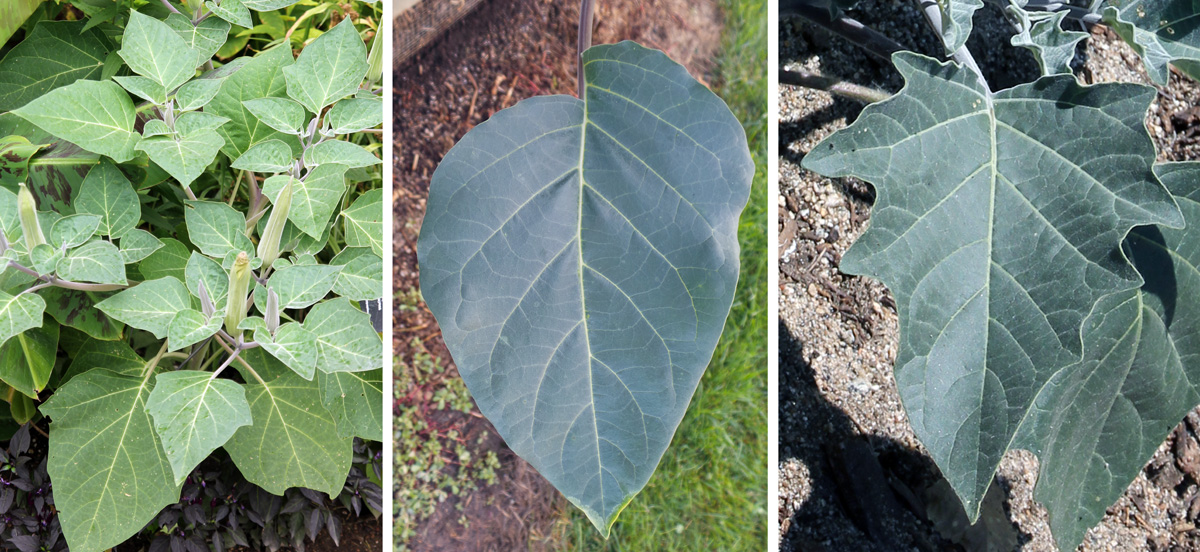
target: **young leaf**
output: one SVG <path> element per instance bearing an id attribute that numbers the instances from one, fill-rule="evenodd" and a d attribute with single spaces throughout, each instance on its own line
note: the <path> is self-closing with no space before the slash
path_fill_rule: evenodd
<path id="1" fill-rule="evenodd" d="M 264 350 L 293 370 L 298 375 L 309 381 L 313 380 L 318 360 L 318 347 L 315 335 L 297 323 L 291 322 L 280 326 L 274 337 L 266 330 L 266 326 L 254 330 L 254 341 L 260 344 Z"/>
<path id="2" fill-rule="evenodd" d="M 57 249 L 69 249 L 81 245 L 90 239 L 100 227 L 101 217 L 97 215 L 85 214 L 77 214 L 63 217 L 53 223 L 50 233 L 50 243 Z"/>
<path id="3" fill-rule="evenodd" d="M 187 247 L 180 242 L 171 238 L 163 238 L 161 247 L 143 260 L 137 267 L 144 279 L 151 280 L 167 277 L 172 277 L 182 283 L 186 281 L 185 268 L 188 262 L 190 253 Z"/>
<path id="4" fill-rule="evenodd" d="M 158 136 L 142 139 L 135 148 L 147 153 L 151 159 L 185 187 L 189 185 L 204 172 L 208 165 L 214 160 L 224 143 L 220 135 L 210 129 L 178 137 Z"/>
<path id="5" fill-rule="evenodd" d="M 181 487 L 175 480 L 145 405 L 153 386 L 150 372 L 141 377 L 126 377 L 101 369 L 91 369 L 73 377 L 67 384 L 60 387 L 39 410 L 51 419 L 48 464 L 49 475 L 54 482 L 54 500 L 64 535 L 74 550 L 104 550 L 117 545 L 135 534 L 163 508 L 178 501 Z"/>
<path id="6" fill-rule="evenodd" d="M 226 21 L 232 24 L 249 29 L 253 26 L 250 12 L 243 4 L 242 0 L 221 0 L 219 3 L 212 0 L 207 0 L 203 3 L 213 14 Z"/>
<path id="7" fill-rule="evenodd" d="M 180 484 L 202 460 L 227 442 L 238 428 L 252 424 L 251 412 L 242 386 L 229 379 L 214 379 L 211 373 L 203 371 L 182 370 L 159 374 L 145 408 L 155 421 L 155 430 L 160 438 L 164 452 L 170 462 L 176 483 Z"/>
<path id="8" fill-rule="evenodd" d="M 52 91 L 13 111 L 17 115 L 53 135 L 92 152 L 108 156 L 119 163 L 128 161 L 135 156 L 134 148 L 140 137 L 134 130 L 135 108 L 129 96 L 116 83 L 81 80 L 72 84 Z"/>
<path id="9" fill-rule="evenodd" d="M 1063 31 L 1061 25 L 1068 11 L 1050 12 L 1028 12 L 1016 4 L 1016 0 L 1012 0 L 1013 4 L 1007 9 L 1008 13 L 1013 14 L 1017 20 L 1018 32 L 1011 39 L 1011 45 L 1025 47 L 1033 54 L 1042 70 L 1042 75 L 1071 74 L 1070 62 L 1074 59 L 1077 44 L 1088 36 L 1088 33 L 1075 31 Z"/>
<path id="10" fill-rule="evenodd" d="M 339 295 L 348 299 L 361 301 L 379 299 L 383 296 L 382 282 L 383 278 L 382 259 L 367 248 L 359 247 L 347 247 L 330 261 L 330 265 L 343 267 L 334 285 L 333 291 Z"/>
<path id="11" fill-rule="evenodd" d="M 754 168 L 742 126 L 719 98 L 662 53 L 624 42 L 594 47 L 584 52 L 586 100 L 563 96 L 534 97 L 498 113 L 469 132 L 445 157 L 431 181 L 428 207 L 418 246 L 422 293 L 440 324 L 447 344 L 473 396 L 508 444 L 588 515 L 604 536 L 620 510 L 646 483 L 665 450 L 712 355 L 731 305 L 738 274 L 737 219 L 747 200 Z"/>
<path id="12" fill-rule="evenodd" d="M 382 256 L 382 190 L 376 189 L 362 194 L 350 207 L 342 212 L 345 225 L 345 239 L 348 247 L 369 247 L 378 255 Z"/>
<path id="13" fill-rule="evenodd" d="M 225 124 L 229 122 L 229 119 L 209 113 L 197 111 L 183 113 L 176 121 L 176 127 L 179 135 L 186 138 L 210 131 L 216 131 Z"/>
<path id="14" fill-rule="evenodd" d="M 383 120 L 382 102 L 374 99 L 349 98 L 339 101 L 332 107 L 327 115 L 327 119 L 334 134 L 347 134 L 373 128 L 382 124 Z"/>
<path id="15" fill-rule="evenodd" d="M 319 114 L 323 108 L 355 92 L 361 84 L 369 68 L 365 44 L 355 29 L 351 20 L 346 18 L 331 30 L 323 34 L 305 47 L 293 65 L 284 68 L 288 96 L 300 103 L 312 113 Z"/>
<path id="16" fill-rule="evenodd" d="M 187 262 L 185 273 L 187 287 L 193 296 L 199 297 L 199 287 L 202 282 L 216 311 L 224 312 L 228 295 L 229 276 L 227 272 L 215 261 L 197 252 L 193 251 Z"/>
<path id="17" fill-rule="evenodd" d="M 156 119 L 148 120 L 143 126 L 142 135 L 145 138 L 156 136 L 172 136 L 174 133 L 164 121 Z"/>
<path id="18" fill-rule="evenodd" d="M 27 330 L 41 326 L 46 305 L 43 298 L 33 293 L 22 293 L 12 296 L 0 290 L 0 344 Z"/>
<path id="19" fill-rule="evenodd" d="M 56 287 L 48 287 L 37 292 L 46 302 L 45 312 L 50 315 L 62 325 L 80 330 L 97 340 L 115 340 L 120 338 L 125 325 L 109 317 L 94 307 L 96 303 L 111 295 L 111 293 L 95 293 Z"/>
<path id="20" fill-rule="evenodd" d="M 176 93 L 176 99 L 178 103 L 178 109 L 181 111 L 190 111 L 199 109 L 207 104 L 220 90 L 222 83 L 221 79 L 195 79 L 181 86 Z"/>
<path id="21" fill-rule="evenodd" d="M 170 277 L 166 277 L 155 280 L 146 281 L 134 287 L 126 289 L 98 303 L 96 307 L 104 313 L 133 327 L 151 332 L 158 339 L 166 339 L 171 321 L 179 311 L 190 308 L 191 301 L 186 288 L 181 280 Z"/>
<path id="22" fill-rule="evenodd" d="M 167 24 L 132 9 L 124 32 L 119 53 L 129 67 L 137 74 L 151 79 L 166 91 L 173 90 L 194 77 L 200 53 L 195 50 Z"/>
<path id="23" fill-rule="evenodd" d="M 253 245 L 245 233 L 246 227 L 245 216 L 225 203 L 202 201 L 189 201 L 184 214 L 189 236 L 193 244 L 205 254 L 214 257 L 223 258 L 231 252 L 243 251 L 252 254 L 254 250 Z"/>
<path id="24" fill-rule="evenodd" d="M 48 244 L 44 243 L 37 245 L 29 251 L 29 259 L 32 264 L 32 268 L 39 274 L 44 275 L 56 273 L 58 262 L 63 259 L 64 255 L 63 251 L 55 248 Z"/>
<path id="25" fill-rule="evenodd" d="M 212 58 L 226 41 L 231 27 L 230 23 L 222 19 L 209 17 L 194 26 L 189 18 L 181 14 L 172 13 L 163 22 L 183 39 L 188 46 L 197 52 L 197 57 L 194 66 L 199 66 Z"/>
<path id="26" fill-rule="evenodd" d="M 286 370 L 273 379 L 262 382 L 255 381 L 244 386 L 254 424 L 239 428 L 225 446 L 234 463 L 249 481 L 274 494 L 281 495 L 290 487 L 306 487 L 337 497 L 345 483 L 353 451 L 353 438 L 339 436 L 334 420 L 321 404 L 321 393 L 317 381 L 306 381 Z"/>
<path id="27" fill-rule="evenodd" d="M 293 183 L 293 197 L 288 219 L 302 232 L 317 239 L 325 237 L 328 223 L 346 190 L 344 174 L 348 169 L 344 165 L 326 164 L 318 167 L 309 172 L 304 179 Z M 263 193 L 274 201 L 291 176 L 279 175 L 267 179 L 263 185 Z"/>
<path id="28" fill-rule="evenodd" d="M 119 242 L 120 252 L 125 264 L 129 264 L 136 263 L 145 259 L 159 249 L 163 247 L 163 242 L 148 232 L 140 229 L 133 229 L 128 231 L 121 237 Z"/>
<path id="29" fill-rule="evenodd" d="M 1172 64 L 1185 73 L 1194 78 L 1200 77 L 1200 28 L 1195 24 L 1196 6 L 1191 0 L 1135 0 L 1124 2 L 1109 0 L 1103 3 L 1103 21 L 1115 31 L 1141 55 L 1148 74 L 1155 83 L 1166 84 L 1169 76 L 1168 64 Z"/>
<path id="30" fill-rule="evenodd" d="M 57 273 L 59 277 L 69 280 L 81 282 L 91 282 L 103 284 L 126 284 L 125 263 L 118 248 L 111 243 L 97 239 L 66 253 L 65 257 L 57 263 Z"/>
<path id="31" fill-rule="evenodd" d="M 303 309 L 311 306 L 324 298 L 333 287 L 341 268 L 337 266 L 323 265 L 310 265 L 308 266 L 292 266 L 281 268 L 272 275 L 268 283 L 269 288 L 274 290 L 279 296 L 279 305 L 285 309 Z M 256 304 L 265 304 L 265 301 L 259 302 L 256 297 Z"/>
<path id="32" fill-rule="evenodd" d="M 1055 75 L 991 95 L 982 90 L 973 72 L 906 52 L 892 58 L 908 83 L 899 95 L 867 107 L 852 125 L 830 136 L 805 157 L 803 167 L 828 176 L 855 176 L 875 184 L 878 195 L 870 227 L 842 259 L 841 269 L 848 274 L 870 275 L 890 286 L 899 308 L 901 342 L 895 368 L 898 388 L 915 431 L 960 498 L 972 520 L 1019 423 L 1034 407 L 1035 392 L 1057 371 L 1079 359 L 1081 322 L 1100 298 L 1137 287 L 1140 278 L 1117 249 L 1128 229 L 1139 224 L 1182 225 L 1179 208 L 1151 171 L 1155 150 L 1144 126 L 1144 116 L 1155 91 L 1132 83 L 1080 86 L 1071 75 Z M 1101 142 L 1080 142 L 1078 136 L 1104 136 Z"/>
<path id="33" fill-rule="evenodd" d="M 141 214 L 140 203 L 131 183 L 119 169 L 108 161 L 102 161 L 90 170 L 84 179 L 74 203 L 76 213 L 96 215 L 102 217 L 98 233 L 120 239 L 133 229 L 139 220 Z"/>
<path id="34" fill-rule="evenodd" d="M 323 405 L 334 415 L 339 436 L 356 436 L 364 439 L 380 441 L 383 435 L 382 420 L 382 370 L 350 373 L 344 372 L 329 374 L 321 372 L 317 377 L 322 390 Z"/>
<path id="35" fill-rule="evenodd" d="M 231 159 L 236 159 L 253 145 L 269 139 L 279 139 L 285 141 L 298 155 L 301 146 L 296 138 L 273 129 L 258 119 L 243 105 L 243 101 L 269 97 L 284 97 L 286 86 L 282 69 L 293 63 L 290 46 L 282 45 L 263 52 L 252 58 L 236 73 L 226 78 L 219 93 L 205 108 L 205 112 L 228 118 L 230 122 L 222 126 L 218 131 L 227 143 L 221 150 Z"/>
<path id="36" fill-rule="evenodd" d="M 81 79 L 99 80 L 110 45 L 98 30 L 83 30 L 85 23 L 81 21 L 40 21 L 25 39 L 6 54 L 0 64 L 0 112 L 13 110 L 50 91 Z"/>
<path id="37" fill-rule="evenodd" d="M 350 168 L 359 168 L 382 164 L 381 160 L 361 146 L 341 140 L 330 140 L 320 143 L 306 150 L 304 154 L 304 161 L 307 166 L 313 167 L 328 163 L 339 163 Z"/>
<path id="38" fill-rule="evenodd" d="M 352 303 L 343 299 L 335 299 L 318 304 L 312 308 L 304 322 L 304 328 L 314 335 L 318 345 L 320 357 L 317 365 L 320 370 L 326 373 L 367 371 L 382 367 L 382 349 L 379 335 L 372 326 L 368 315 L 360 310 Z"/>
<path id="39" fill-rule="evenodd" d="M 284 142 L 277 140 L 266 140 L 251 147 L 230 165 L 235 169 L 264 173 L 279 173 L 286 172 L 292 165 L 294 160 L 290 147 Z"/>
<path id="40" fill-rule="evenodd" d="M 224 318 L 215 316 L 211 317 L 206 316 L 200 312 L 189 308 L 179 311 L 172 319 L 168 327 L 168 351 L 177 351 L 208 338 L 215 334 L 221 327 Z"/>
<path id="41" fill-rule="evenodd" d="M 243 101 L 242 105 L 262 123 L 277 131 L 297 136 L 305 123 L 306 113 L 303 106 L 287 98 L 261 98 Z"/>
<path id="42" fill-rule="evenodd" d="M 28 329 L 0 346 L 0 380 L 27 396 L 36 399 L 41 391 L 45 389 L 54 368 L 57 353 L 59 334 L 59 325 L 51 320 L 39 327 Z"/>
<path id="43" fill-rule="evenodd" d="M 168 91 L 151 78 L 139 76 L 114 76 L 112 79 L 128 92 L 149 102 L 156 105 L 162 105 L 166 104 Z"/>

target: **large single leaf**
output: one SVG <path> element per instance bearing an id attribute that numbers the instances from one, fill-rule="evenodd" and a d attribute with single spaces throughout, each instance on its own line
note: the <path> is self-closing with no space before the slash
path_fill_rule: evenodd
<path id="1" fill-rule="evenodd" d="M 137 144 L 136 149 L 146 152 L 155 163 L 186 187 L 202 174 L 214 159 L 224 144 L 224 139 L 215 131 L 208 128 L 187 134 L 182 134 L 178 137 L 164 136 L 155 136 L 143 139 Z"/>
<path id="2" fill-rule="evenodd" d="M 159 339 L 167 337 L 169 325 L 177 313 L 191 306 L 191 299 L 182 280 L 171 277 L 164 277 L 154 280 L 145 281 L 134 287 L 122 291 L 98 303 L 96 307 L 107 315 L 133 327 L 151 332 Z"/>
<path id="3" fill-rule="evenodd" d="M 319 114 L 323 108 L 355 92 L 361 84 L 369 68 L 365 44 L 354 27 L 350 18 L 346 18 L 331 30 L 323 34 L 305 47 L 293 65 L 283 68 L 287 87 L 287 94 L 314 114 Z"/>
<path id="4" fill-rule="evenodd" d="M 135 154 L 134 148 L 140 138 L 134 129 L 135 111 L 133 103 L 127 93 L 114 82 L 104 81 L 79 80 L 67 86 L 59 88 L 37 98 L 13 112 L 51 134 L 92 152 L 108 156 L 119 162 L 129 161 Z"/>
<path id="5" fill-rule="evenodd" d="M 243 101 L 269 97 L 286 97 L 286 83 L 281 69 L 293 63 L 291 50 L 286 44 L 263 52 L 252 58 L 239 70 L 225 79 L 220 92 L 206 105 L 205 112 L 221 116 L 231 120 L 216 131 L 225 139 L 226 143 L 222 150 L 231 160 L 237 159 L 253 145 L 269 139 L 283 140 L 293 148 L 293 153 L 298 155 L 301 150 L 297 138 L 277 131 L 261 121 L 242 105 Z"/>
<path id="6" fill-rule="evenodd" d="M 74 377 L 90 370 L 97 369 L 109 371 L 121 375 L 132 377 L 140 377 L 145 367 L 145 360 L 140 357 L 126 344 L 122 341 L 105 341 L 93 339 L 88 339 L 74 353 L 74 358 L 71 364 L 58 382 L 56 387 L 61 387 Z"/>
<path id="7" fill-rule="evenodd" d="M 324 298 L 332 289 L 341 270 L 340 266 L 324 265 L 306 265 L 304 266 L 288 266 L 280 269 L 273 274 L 268 283 L 268 287 L 276 292 L 279 296 L 279 308 L 284 309 L 302 309 L 311 306 Z M 260 302 L 256 299 L 257 304 L 265 305 L 265 295 L 264 301 Z"/>
<path id="8" fill-rule="evenodd" d="M 139 377 L 122 376 L 103 369 L 90 369 L 74 377 L 39 408 L 41 412 L 51 418 L 48 471 L 54 483 L 54 499 L 63 532 L 72 549 L 86 551 L 107 550 L 140 531 L 163 507 L 178 501 L 181 487 L 176 481 L 145 406 L 153 387 L 151 372 Z"/>
<path id="9" fill-rule="evenodd" d="M 0 344 L 27 330 L 41 325 L 46 306 L 44 300 L 39 296 L 33 293 L 20 293 L 12 296 L 0 290 Z"/>
<path id="10" fill-rule="evenodd" d="M 135 227 L 141 216 L 141 209 L 137 194 L 127 177 L 114 165 L 106 161 L 91 168 L 83 182 L 74 203 L 76 212 L 101 216 L 100 233 L 115 238 L 120 238 Z"/>
<path id="11" fill-rule="evenodd" d="M 300 324 L 295 322 L 290 322 L 280 326 L 273 337 L 265 328 L 255 330 L 253 335 L 255 342 L 259 343 L 266 351 L 306 380 L 312 380 L 315 374 L 319 356 L 318 345 L 315 335 Z"/>
<path id="12" fill-rule="evenodd" d="M 185 217 L 190 239 L 204 254 L 218 258 L 223 258 L 231 252 L 243 251 L 253 254 L 253 245 L 245 233 L 245 216 L 225 203 L 204 201 L 192 201 L 187 204 Z"/>
<path id="13" fill-rule="evenodd" d="M 24 23 L 35 11 L 44 0 L 8 0 L 0 5 L 0 44 L 6 42 Z"/>
<path id="14" fill-rule="evenodd" d="M 40 326 L 26 330 L 0 346 L 0 380 L 27 396 L 36 399 L 38 395 L 46 386 L 54 369 L 59 339 L 59 325 L 52 321 L 47 321 Z"/>
<path id="15" fill-rule="evenodd" d="M 330 265 L 343 267 L 333 288 L 334 292 L 349 299 L 362 301 L 380 299 L 383 294 L 383 278 L 382 259 L 368 248 L 354 247 L 347 247 L 330 261 Z"/>
<path id="16" fill-rule="evenodd" d="M 28 37 L 6 54 L 0 64 L 0 111 L 11 111 L 50 91 L 82 79 L 98 80 L 102 72 L 104 62 L 109 53 L 110 43 L 98 30 L 83 30 L 86 22 L 58 21 L 40 21 Z"/>
<path id="17" fill-rule="evenodd" d="M 1200 163 L 1171 163 L 1155 169 L 1177 199 L 1189 225 L 1183 230 L 1155 227 L 1136 227 L 1126 242 L 1127 250 L 1146 282 L 1140 289 L 1122 292 L 1102 299 L 1082 326 L 1084 360 L 1062 370 L 1041 388 L 1015 445 L 1035 452 L 1041 458 L 1035 497 L 1047 508 L 1054 536 L 1061 550 L 1074 550 L 1083 539 L 1085 532 L 1103 517 L 1107 508 L 1121 496 L 1175 425 L 1200 401 L 1200 292 L 1200 177 Z"/>
<path id="18" fill-rule="evenodd" d="M 181 483 L 201 461 L 219 447 L 225 444 L 238 428 L 254 423 L 242 386 L 229 379 L 214 379 L 212 373 L 204 371 L 181 370 L 158 375 L 145 407 L 155 422 L 155 430 L 160 437 L 163 450 L 170 462 L 177 484 Z"/>
<path id="19" fill-rule="evenodd" d="M 67 252 L 64 258 L 57 263 L 57 274 L 65 279 L 74 281 L 107 284 L 126 284 L 124 260 L 116 246 L 106 241 L 96 239 L 76 249 Z"/>
<path id="20" fill-rule="evenodd" d="M 135 73 L 151 79 L 168 92 L 194 77 L 200 53 L 195 50 L 167 24 L 154 18 L 132 10 L 122 38 L 120 56 Z"/>
<path id="21" fill-rule="evenodd" d="M 256 381 L 244 385 L 254 423 L 239 429 L 224 447 L 246 479 L 273 494 L 282 495 L 287 488 L 304 487 L 324 492 L 334 498 L 340 493 L 345 483 L 353 451 L 353 438 L 339 436 L 334 418 L 322 405 L 321 391 L 317 381 L 307 381 L 287 370 L 262 384 Z"/>
<path id="22" fill-rule="evenodd" d="M 377 255 L 382 256 L 382 220 L 383 216 L 382 199 L 382 190 L 376 189 L 362 194 L 351 206 L 341 213 L 345 223 L 344 230 L 345 241 L 349 247 L 369 247 Z"/>
<path id="23" fill-rule="evenodd" d="M 908 84 L 897 96 L 866 108 L 856 122 L 817 145 L 805 158 L 802 166 L 828 176 L 856 176 L 874 184 L 878 192 L 871 225 L 841 260 L 842 271 L 881 279 L 894 294 L 900 317 L 900 347 L 895 364 L 898 388 L 915 431 L 974 519 L 1002 455 L 1011 447 L 1016 429 L 1033 406 L 1036 392 L 1055 372 L 1079 359 L 1081 323 L 1099 298 L 1139 286 L 1139 276 L 1118 249 L 1130 227 L 1148 222 L 1179 226 L 1183 221 L 1174 200 L 1153 175 L 1154 148 L 1142 122 L 1155 90 L 1135 84 L 1079 85 L 1071 75 L 1056 75 L 991 95 L 983 91 L 972 72 L 908 52 L 892 56 Z"/>
<path id="24" fill-rule="evenodd" d="M 95 293 L 56 287 L 48 287 L 37 292 L 46 302 L 45 312 L 57 320 L 60 324 L 80 330 L 97 340 L 115 340 L 120 338 L 124 328 L 124 324 L 109 317 L 94 306 L 113 293 Z"/>
<path id="25" fill-rule="evenodd" d="M 1165 85 L 1169 74 L 1168 65 L 1172 64 L 1194 78 L 1200 78 L 1200 19 L 1198 9 L 1200 5 L 1194 0 L 1135 0 L 1129 1 L 1107 0 L 1102 4 L 1105 23 L 1110 26 L 1141 55 L 1147 72 L 1153 81 Z"/>
<path id="26" fill-rule="evenodd" d="M 327 116 L 332 132 L 336 134 L 347 134 L 375 127 L 382 124 L 383 115 L 382 102 L 375 99 L 349 98 L 337 102 L 329 112 Z"/>
<path id="27" fill-rule="evenodd" d="M 381 338 L 375 331 L 368 315 L 351 302 L 343 299 L 334 299 L 314 306 L 305 319 L 304 328 L 315 336 L 319 353 L 318 368 L 325 373 L 366 371 L 383 367 Z"/>
<path id="28" fill-rule="evenodd" d="M 171 277 L 176 279 L 181 283 L 186 281 L 185 270 L 190 257 L 189 249 L 179 241 L 169 238 L 161 239 L 162 246 L 147 257 L 138 265 L 138 270 L 146 280 L 153 280 L 165 277 Z"/>
<path id="29" fill-rule="evenodd" d="M 317 167 L 306 174 L 303 180 L 293 182 L 293 197 L 288 219 L 301 231 L 314 238 L 326 237 L 327 224 L 333 214 L 346 190 L 345 175 L 348 168 L 338 164 L 326 164 Z M 274 202 L 291 177 L 287 175 L 278 175 L 265 180 L 262 191 Z"/>
<path id="30" fill-rule="evenodd" d="M 383 434 L 382 422 L 383 388 L 382 369 L 363 372 L 340 372 L 331 374 L 319 373 L 318 377 L 322 392 L 323 404 L 335 417 L 339 436 L 355 436 L 369 440 L 381 441 Z"/>
<path id="31" fill-rule="evenodd" d="M 476 402 L 511 447 L 577 505 L 606 536 L 620 509 L 644 486 L 664 452 L 711 357 L 731 305 L 738 274 L 737 226 L 754 170 L 743 128 L 722 101 L 662 53 L 627 42 L 586 50 L 586 99 L 556 96 L 527 99 L 475 127 L 448 153 L 434 175 L 418 248 L 422 294 L 439 322 L 448 346 Z"/>

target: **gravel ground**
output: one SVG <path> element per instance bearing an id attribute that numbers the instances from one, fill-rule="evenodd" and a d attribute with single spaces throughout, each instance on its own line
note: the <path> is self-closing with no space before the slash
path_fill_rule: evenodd
<path id="1" fill-rule="evenodd" d="M 1009 454 L 1001 464 L 995 486 L 984 504 L 983 523 L 968 528 L 961 508 L 914 435 L 902 409 L 892 373 L 897 346 L 897 319 L 894 303 L 885 287 L 871 279 L 844 276 L 837 268 L 841 257 L 866 226 L 873 197 L 871 187 L 853 179 L 830 180 L 798 168 L 805 151 L 856 116 L 862 104 L 813 90 L 784 86 L 780 91 L 781 123 L 779 200 L 780 264 L 780 497 L 778 507 L 782 551 L 896 550 L 1055 551 L 1044 510 L 1031 499 L 1037 475 L 1037 458 L 1023 450 Z M 1200 417 L 1193 412 L 1194 424 L 1181 424 L 1100 524 L 1088 533 L 1080 551 L 1200 550 L 1200 443 Z M 802 69 L 894 92 L 903 84 L 891 66 L 798 18 L 782 17 L 780 23 L 781 69 Z M 1200 85 L 1174 73 L 1146 116 L 1163 160 L 1200 159 Z M 1028 52 L 1008 46 L 1007 25 L 996 11 L 976 16 L 977 31 L 968 44 L 995 89 L 1034 79 L 1038 67 Z M 1150 83 L 1137 56 L 1110 31 L 1098 26 L 1077 57 L 1077 76 L 1087 83 L 1118 81 Z M 911 2 L 867 0 L 852 15 L 911 49 L 931 56 L 940 50 Z"/>

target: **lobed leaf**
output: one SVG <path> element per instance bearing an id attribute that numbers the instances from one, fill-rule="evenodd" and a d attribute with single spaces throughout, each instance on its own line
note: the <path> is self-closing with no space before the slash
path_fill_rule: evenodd
<path id="1" fill-rule="evenodd" d="M 279 297 L 279 306 L 283 309 L 302 309 L 310 307 L 325 298 L 332 289 L 341 270 L 340 266 L 322 265 L 314 265 L 298 266 L 294 265 L 282 268 L 275 272 L 268 281 L 268 287 L 276 292 Z M 263 301 L 256 300 L 256 304 L 265 305 L 265 296 Z"/>
<path id="2" fill-rule="evenodd" d="M 1154 82 L 1161 85 L 1167 82 L 1169 74 L 1168 65 L 1172 64 L 1185 73 L 1194 78 L 1200 77 L 1200 23 L 1197 19 L 1197 3 L 1192 0 L 1137 0 L 1125 1 L 1107 0 L 1101 3 L 1104 23 L 1114 30 L 1140 54 L 1148 74 Z"/>
<path id="3" fill-rule="evenodd" d="M 318 359 L 318 346 L 315 335 L 300 324 L 295 322 L 291 322 L 281 325 L 273 337 L 264 327 L 254 330 L 254 340 L 265 350 L 304 379 L 311 381 L 314 376 Z"/>
<path id="4" fill-rule="evenodd" d="M 222 311 L 211 317 L 206 316 L 200 312 L 189 308 L 186 308 L 177 312 L 168 325 L 167 346 L 169 351 L 177 351 L 211 337 L 219 331 L 224 321 Z"/>
<path id="5" fill-rule="evenodd" d="M 345 240 L 348 247 L 370 247 L 376 255 L 382 256 L 382 190 L 376 189 L 367 192 L 358 197 L 350 207 L 343 211 L 341 215 L 345 222 Z"/>
<path id="6" fill-rule="evenodd" d="M 146 409 L 155 422 L 154 429 L 160 438 L 164 453 L 170 462 L 176 484 L 181 484 L 197 465 L 214 451 L 226 443 L 238 428 L 252 424 L 253 420 L 243 387 L 232 380 L 213 378 L 213 374 L 205 371 L 182 370 L 159 374 L 146 403 Z"/>
<path id="7" fill-rule="evenodd" d="M 343 195 L 346 191 L 345 174 L 348 168 L 338 164 L 326 164 L 309 171 L 302 180 L 293 182 L 293 196 L 288 218 L 300 231 L 314 238 L 321 239 L 322 245 L 327 235 L 328 222 L 338 207 Z M 291 177 L 285 174 L 268 178 L 263 185 L 263 193 L 274 202 Z"/>
<path id="8" fill-rule="evenodd" d="M 347 247 L 330 261 L 330 265 L 343 267 L 337 278 L 333 288 L 334 292 L 343 297 L 354 300 L 362 301 L 380 299 L 383 295 L 383 277 L 382 258 L 374 254 L 369 248 L 359 247 Z"/>
<path id="9" fill-rule="evenodd" d="M 383 364 L 381 340 L 371 324 L 370 317 L 359 309 L 352 303 L 343 299 L 336 299 L 317 304 L 311 309 L 304 322 L 304 328 L 312 333 L 318 346 L 319 355 L 318 368 L 325 373 L 366 371 L 381 368 Z"/>
<path id="10" fill-rule="evenodd" d="M 320 114 L 323 108 L 354 93 L 361 84 L 369 68 L 365 44 L 355 29 L 351 20 L 346 18 L 332 29 L 318 37 L 305 47 L 293 65 L 283 68 L 288 96 L 300 103 L 312 113 Z"/>
<path id="11" fill-rule="evenodd" d="M 382 369 L 363 372 L 339 372 L 331 374 L 321 372 L 318 377 L 322 392 L 323 405 L 332 413 L 337 424 L 337 429 L 340 436 L 356 436 L 364 439 L 381 441 L 383 436 L 382 419 Z"/>

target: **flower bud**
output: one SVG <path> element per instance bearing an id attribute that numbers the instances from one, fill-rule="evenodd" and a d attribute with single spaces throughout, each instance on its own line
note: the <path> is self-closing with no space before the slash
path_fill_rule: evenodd
<path id="1" fill-rule="evenodd" d="M 381 33 L 377 30 L 372 42 L 371 50 L 368 55 L 369 70 L 366 79 L 368 83 L 374 83 L 380 81 L 382 77 L 383 62 L 382 59 L 382 52 L 383 46 L 381 38 Z"/>
<path id="2" fill-rule="evenodd" d="M 250 260 L 246 252 L 239 252 L 230 270 L 229 291 L 225 323 L 225 329 L 232 336 L 240 335 L 239 325 L 244 318 L 247 307 L 247 299 L 251 274 Z"/>
<path id="3" fill-rule="evenodd" d="M 201 304 L 202 312 L 205 317 L 211 318 L 215 312 L 215 308 L 207 291 L 204 282 L 200 281 L 198 284 L 198 293 Z"/>
<path id="4" fill-rule="evenodd" d="M 25 184 L 19 184 L 18 200 L 18 214 L 28 251 L 39 245 L 47 243 L 38 220 L 35 199 Z"/>
<path id="5" fill-rule="evenodd" d="M 268 294 L 267 303 L 265 311 L 265 319 L 267 328 L 271 336 L 275 334 L 280 324 L 280 317 L 278 300 L 278 296 L 273 289 L 268 289 Z"/>
<path id="6" fill-rule="evenodd" d="M 289 178 L 287 183 L 277 197 L 258 245 L 257 254 L 262 261 L 262 269 L 267 269 L 279 257 L 281 237 L 289 214 L 293 192 L 293 179 Z"/>

